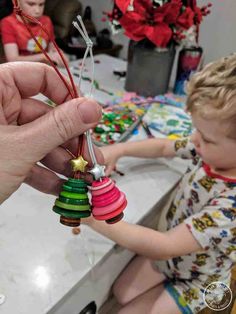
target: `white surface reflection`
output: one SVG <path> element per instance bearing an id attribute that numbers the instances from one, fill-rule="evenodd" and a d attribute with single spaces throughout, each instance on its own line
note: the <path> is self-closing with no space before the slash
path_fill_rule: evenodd
<path id="1" fill-rule="evenodd" d="M 34 273 L 35 283 L 39 288 L 44 289 L 49 285 L 50 281 L 50 277 L 47 270 L 44 266 L 39 266 L 35 269 Z"/>

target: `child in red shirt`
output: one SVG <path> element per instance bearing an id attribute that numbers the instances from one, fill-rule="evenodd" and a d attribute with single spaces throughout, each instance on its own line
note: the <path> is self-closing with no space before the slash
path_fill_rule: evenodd
<path id="1" fill-rule="evenodd" d="M 29 33 L 20 17 L 16 16 L 14 12 L 11 15 L 6 17 L 1 21 L 1 25 L 2 41 L 4 46 L 4 50 L 7 61 L 33 61 L 46 62 L 46 59 L 43 53 L 42 53 L 32 37 Z M 42 30 L 38 24 L 30 23 L 31 30 L 44 49 L 48 52 L 48 54 L 52 60 L 58 65 L 62 65 L 62 62 L 58 54 L 54 48 L 50 39 L 54 39 L 54 32 L 52 22 L 48 16 L 43 15 L 45 0 L 20 0 L 20 5 L 22 10 L 27 14 L 39 20 L 48 31 L 50 37 Z"/>

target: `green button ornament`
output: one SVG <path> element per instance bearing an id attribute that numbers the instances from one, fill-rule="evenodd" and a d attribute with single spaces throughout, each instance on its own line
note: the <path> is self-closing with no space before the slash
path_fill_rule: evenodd
<path id="1" fill-rule="evenodd" d="M 53 206 L 53 211 L 60 215 L 61 215 L 60 220 L 61 223 L 68 226 L 78 226 L 80 223 L 80 218 L 90 217 L 91 213 L 91 209 L 87 192 L 88 192 L 87 183 L 81 179 L 69 178 L 68 181 L 63 184 L 62 189 L 59 196 L 55 201 L 54 208 Z"/>

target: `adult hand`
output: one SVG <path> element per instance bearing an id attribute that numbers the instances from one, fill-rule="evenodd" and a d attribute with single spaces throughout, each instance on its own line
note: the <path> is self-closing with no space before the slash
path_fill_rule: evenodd
<path id="1" fill-rule="evenodd" d="M 21 62 L 15 63 L 7 63 L 0 66 L 0 204 L 5 200 L 24 182 L 43 192 L 58 195 L 62 181 L 56 173 L 71 176 L 71 170 L 69 162 L 71 156 L 66 149 L 75 155 L 77 154 L 78 144 L 78 135 L 95 126 L 101 117 L 101 111 L 100 107 L 95 101 L 84 98 L 71 99 L 65 86 L 52 67 L 46 65 L 41 63 Z M 36 95 L 40 92 L 60 106 L 52 108 L 42 102 L 31 97 Z M 99 163 L 104 162 L 100 153 L 96 152 Z M 88 161 L 88 153 L 86 147 L 84 157 Z M 36 163 L 39 161 L 47 167 L 46 168 Z"/>

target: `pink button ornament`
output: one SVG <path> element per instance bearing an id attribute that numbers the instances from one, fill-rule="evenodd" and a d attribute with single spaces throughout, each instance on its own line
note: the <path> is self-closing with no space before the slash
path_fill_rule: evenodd
<path id="1" fill-rule="evenodd" d="M 114 181 L 107 177 L 103 177 L 98 181 L 94 181 L 90 188 L 92 197 L 91 201 L 92 205 L 92 213 L 95 219 L 100 220 L 105 220 L 107 223 L 112 224 L 117 222 L 122 219 L 124 215 L 123 212 L 127 205 L 127 201 L 124 193 L 119 190 L 115 185 Z"/>

